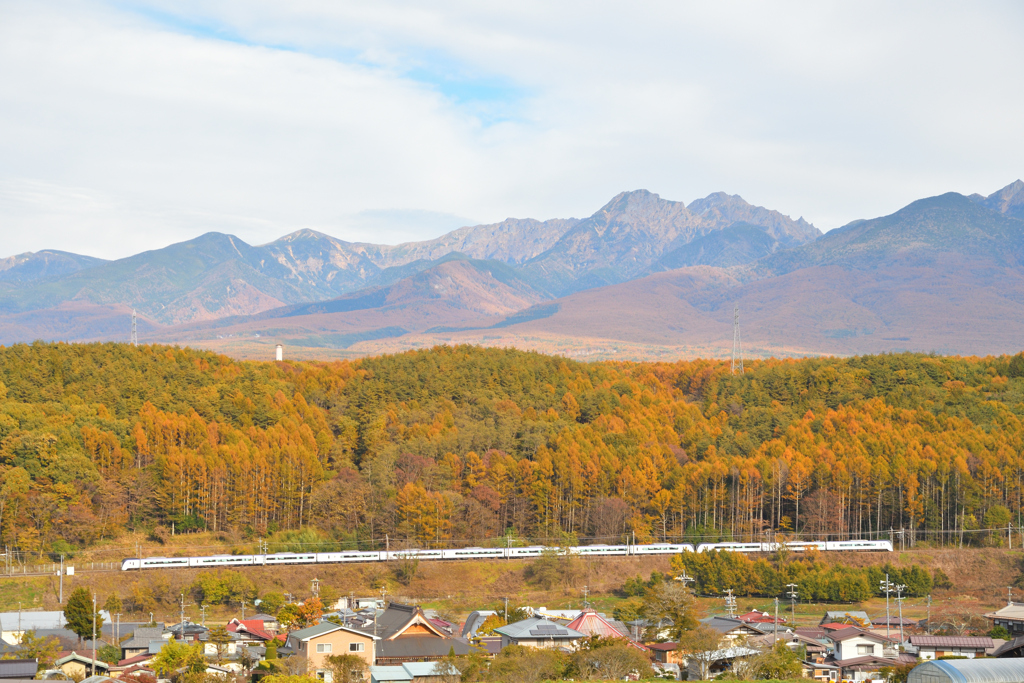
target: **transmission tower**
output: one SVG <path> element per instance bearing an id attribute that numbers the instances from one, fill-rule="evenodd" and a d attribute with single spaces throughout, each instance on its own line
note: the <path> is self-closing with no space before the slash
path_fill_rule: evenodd
<path id="1" fill-rule="evenodd" d="M 132 312 L 131 327 L 131 345 L 136 346 L 138 345 L 137 325 L 137 321 L 136 312 L 134 308 Z"/>
<path id="2" fill-rule="evenodd" d="M 744 373 L 740 334 L 738 304 L 734 304 L 734 327 L 732 358 L 731 371 L 734 375 L 737 371 L 741 374 Z"/>

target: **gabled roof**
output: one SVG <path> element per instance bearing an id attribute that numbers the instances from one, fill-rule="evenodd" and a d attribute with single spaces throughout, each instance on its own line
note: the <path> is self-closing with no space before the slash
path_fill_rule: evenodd
<path id="1" fill-rule="evenodd" d="M 755 610 L 736 617 L 740 620 L 746 622 L 771 623 L 775 623 L 775 617 L 768 613 Z M 786 620 L 784 616 L 780 616 L 778 619 L 778 623 L 784 623 Z"/>
<path id="2" fill-rule="evenodd" d="M 829 637 L 837 643 L 856 637 L 860 637 L 884 644 L 894 642 L 898 637 L 894 639 L 859 628 L 851 626 L 845 629 L 833 632 Z"/>
<path id="3" fill-rule="evenodd" d="M 717 630 L 721 633 L 726 634 L 738 629 L 741 631 L 751 632 L 756 635 L 764 633 L 754 625 L 737 619 L 717 616 L 713 616 L 700 620 L 701 623 Z"/>
<path id="4" fill-rule="evenodd" d="M 151 641 L 158 640 L 163 640 L 164 627 L 143 627 L 135 629 L 131 638 L 120 645 L 121 649 L 135 649 L 148 648 Z"/>
<path id="5" fill-rule="evenodd" d="M 418 606 L 392 602 L 385 610 L 376 617 L 376 632 L 383 640 L 394 640 L 402 636 L 410 628 L 414 625 L 421 625 L 438 638 L 449 638 L 450 636 L 429 620 Z M 374 624 L 368 624 L 363 627 L 364 631 L 373 632 Z"/>
<path id="6" fill-rule="evenodd" d="M 943 647 L 985 649 L 994 647 L 993 640 L 989 637 L 944 636 L 920 635 L 912 635 L 909 639 L 910 644 L 919 647 Z"/>
<path id="7" fill-rule="evenodd" d="M 367 637 L 376 640 L 380 640 L 380 637 L 364 631 L 339 625 L 332 622 L 325 621 L 303 629 L 290 632 L 288 635 L 289 639 L 294 638 L 299 641 L 307 641 L 313 638 L 337 631 L 343 631 L 357 635 Z"/>
<path id="8" fill-rule="evenodd" d="M 604 638 L 621 638 L 642 651 L 647 651 L 647 647 L 636 642 L 601 615 L 591 609 L 585 609 L 579 616 L 568 624 L 567 628 L 574 630 L 586 636 L 598 636 Z"/>
<path id="9" fill-rule="evenodd" d="M 150 660 L 156 655 L 146 652 L 148 653 L 141 653 L 125 659 L 118 662 L 117 666 L 131 666 L 135 664 L 139 664 Z"/>
<path id="10" fill-rule="evenodd" d="M 55 666 L 59 667 L 65 663 L 75 661 L 86 663 L 91 667 L 95 653 L 91 650 L 83 650 L 82 652 L 72 651 L 65 651 L 58 653 L 57 657 L 54 662 Z M 95 661 L 97 669 L 108 669 L 109 665 L 105 662 L 97 657 Z"/>
<path id="11" fill-rule="evenodd" d="M 12 659 L 8 660 L 0 660 L 0 678 L 35 678 L 38 667 L 38 663 L 36 659 Z"/>
<path id="12" fill-rule="evenodd" d="M 1024 647 L 1024 636 L 1021 636 L 1005 642 L 996 649 L 992 654 L 993 657 L 1016 656 L 1015 650 Z"/>
<path id="13" fill-rule="evenodd" d="M 495 633 L 514 639 L 572 640 L 583 638 L 584 634 L 566 626 L 560 625 L 540 617 L 533 617 L 494 629 Z"/>

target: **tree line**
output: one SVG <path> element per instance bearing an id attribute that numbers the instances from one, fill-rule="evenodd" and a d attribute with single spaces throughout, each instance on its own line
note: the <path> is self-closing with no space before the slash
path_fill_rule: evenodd
<path id="1" fill-rule="evenodd" d="M 306 542 L 331 547 L 382 547 L 384 537 L 411 545 L 544 542 L 768 539 L 771 534 L 819 538 L 882 537 L 904 528 L 903 542 L 998 544 L 1021 522 L 1024 357 L 961 358 L 916 354 L 750 362 L 745 373 L 732 375 L 726 362 L 705 360 L 670 363 L 581 362 L 527 352 L 459 346 L 341 362 L 241 362 L 209 352 L 160 346 L 36 344 L 0 348 L 0 543 L 40 554 L 72 551 L 132 530 L 223 531 L 280 541 L 273 550 Z"/>

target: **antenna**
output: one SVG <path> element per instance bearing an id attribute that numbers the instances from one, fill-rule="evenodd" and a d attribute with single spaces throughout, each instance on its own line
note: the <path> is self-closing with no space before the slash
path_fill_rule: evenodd
<path id="1" fill-rule="evenodd" d="M 132 346 L 138 346 L 137 323 L 136 309 L 133 309 L 132 313 L 131 324 L 131 340 L 130 342 Z"/>
<path id="2" fill-rule="evenodd" d="M 744 373 L 739 322 L 738 304 L 734 304 L 733 319 L 734 317 L 733 326 L 733 345 L 731 370 L 732 374 L 736 374 L 737 368 L 740 374 Z"/>

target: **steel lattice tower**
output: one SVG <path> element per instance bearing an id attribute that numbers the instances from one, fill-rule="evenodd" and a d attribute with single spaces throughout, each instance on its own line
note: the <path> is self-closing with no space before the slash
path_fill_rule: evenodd
<path id="1" fill-rule="evenodd" d="M 739 322 L 738 304 L 734 304 L 734 327 L 732 358 L 731 370 L 734 375 L 738 370 L 740 374 L 744 373 L 743 359 L 742 355 Z"/>
<path id="2" fill-rule="evenodd" d="M 138 345 L 137 325 L 137 321 L 136 312 L 134 308 L 132 312 L 131 327 L 131 345 L 136 346 Z"/>

